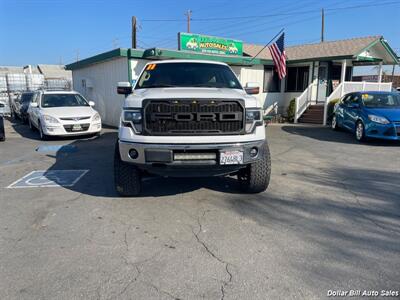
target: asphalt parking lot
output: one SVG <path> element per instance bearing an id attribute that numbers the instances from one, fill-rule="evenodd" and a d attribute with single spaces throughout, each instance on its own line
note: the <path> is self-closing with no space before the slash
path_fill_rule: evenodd
<path id="1" fill-rule="evenodd" d="M 359 145 L 350 134 L 316 126 L 271 125 L 266 129 L 272 156 L 272 175 L 269 189 L 264 193 L 256 195 L 241 194 L 234 179 L 228 178 L 188 179 L 149 178 L 145 181 L 143 195 L 137 198 L 118 198 L 113 187 L 113 151 L 117 131 L 106 128 L 100 137 L 40 141 L 36 132 L 32 133 L 27 126 L 7 122 L 7 142 L 0 145 L 0 299 L 232 299 L 325 298 L 329 290 L 400 290 L 400 143 L 373 142 Z M 42 170 L 87 170 L 74 185 L 63 187 L 8 187 L 29 173 Z M 70 145 L 63 151 L 54 152 L 58 145 Z M 51 147 L 36 149 L 44 144 Z"/>

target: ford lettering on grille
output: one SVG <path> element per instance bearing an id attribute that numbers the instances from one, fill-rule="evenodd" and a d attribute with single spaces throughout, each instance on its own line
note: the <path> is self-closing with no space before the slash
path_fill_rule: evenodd
<path id="1" fill-rule="evenodd" d="M 236 113 L 151 113 L 151 119 L 153 122 L 159 120 L 171 120 L 187 122 L 193 121 L 197 122 L 206 121 L 211 121 L 215 122 L 220 121 L 220 122 L 233 121 L 242 121 L 243 113 L 234 112 Z"/>
<path id="2" fill-rule="evenodd" d="M 244 133 L 244 100 L 210 100 L 206 99 L 198 100 L 189 99 L 181 100 L 152 100 L 145 100 L 144 111 L 144 134 L 149 135 L 206 135 L 239 134 Z"/>

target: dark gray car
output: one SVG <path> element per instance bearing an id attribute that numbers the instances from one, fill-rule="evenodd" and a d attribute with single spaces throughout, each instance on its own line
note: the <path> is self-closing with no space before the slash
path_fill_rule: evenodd
<path id="1" fill-rule="evenodd" d="M 33 92 L 24 92 L 15 99 L 12 104 L 12 109 L 11 107 L 14 116 L 18 117 L 20 119 L 26 124 L 28 120 L 28 116 L 27 112 L 29 105 L 30 101 L 31 103 L 34 97 L 35 97 L 35 93 Z"/>

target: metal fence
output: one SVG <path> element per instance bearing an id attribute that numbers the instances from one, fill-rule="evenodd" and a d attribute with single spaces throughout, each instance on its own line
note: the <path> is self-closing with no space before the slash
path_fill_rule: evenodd
<path id="1" fill-rule="evenodd" d="M 67 78 L 47 78 L 42 74 L 9 73 L 7 74 L 0 74 L 0 102 L 5 106 L 0 108 L 0 114 L 7 115 L 11 115 L 11 106 L 19 94 L 26 91 L 35 91 L 39 89 L 59 89 L 70 90 L 72 87 L 72 80 Z"/>

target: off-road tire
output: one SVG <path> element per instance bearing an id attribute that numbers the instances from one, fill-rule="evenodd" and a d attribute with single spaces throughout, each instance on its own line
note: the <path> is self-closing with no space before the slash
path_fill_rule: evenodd
<path id="1" fill-rule="evenodd" d="M 139 169 L 135 166 L 131 164 L 125 162 L 121 160 L 119 150 L 119 146 L 117 141 L 115 148 L 114 155 L 114 180 L 115 188 L 118 194 L 125 197 L 136 196 L 140 194 L 141 188 L 141 173 Z"/>
<path id="2" fill-rule="evenodd" d="M 248 193 L 259 193 L 265 191 L 268 187 L 270 179 L 271 169 L 271 162 L 269 148 L 266 142 L 263 146 L 259 151 L 259 159 L 255 162 L 249 165 L 245 168 L 239 171 L 238 175 L 238 179 L 240 183 L 242 190 Z"/>

